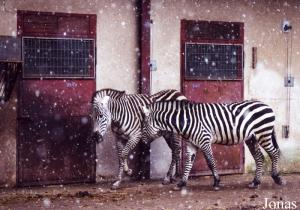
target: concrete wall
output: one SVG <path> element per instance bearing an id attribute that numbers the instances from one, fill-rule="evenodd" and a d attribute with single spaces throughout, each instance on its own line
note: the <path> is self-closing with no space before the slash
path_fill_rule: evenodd
<path id="1" fill-rule="evenodd" d="M 7 187 L 14 186 L 16 179 L 16 127 L 17 107 L 16 90 L 16 86 L 12 93 L 11 98 L 12 98 L 9 102 L 5 103 L 0 103 L 0 146 L 1 144 L 0 151 L 0 187 Z"/>
<path id="2" fill-rule="evenodd" d="M 261 100 L 269 104 L 274 109 L 277 118 L 276 125 L 276 130 L 283 156 L 282 161 L 282 168 L 286 171 L 300 171 L 300 163 L 299 158 L 300 146 L 300 132 L 297 126 L 300 122 L 300 118 L 297 107 L 300 101 L 300 70 L 300 61 L 299 57 L 300 47 L 300 43 L 298 42 L 300 30 L 300 2 L 295 0 L 279 1 L 267 0 L 257 1 L 247 0 L 243 1 L 223 0 L 152 0 L 152 8 L 151 17 L 153 20 L 152 35 L 153 33 L 152 54 L 152 59 L 156 59 L 158 71 L 152 72 L 152 91 L 153 93 L 163 89 L 170 88 L 180 89 L 180 19 L 198 20 L 219 21 L 231 21 L 244 22 L 245 26 L 245 41 L 244 45 L 245 57 L 244 82 L 244 93 L 245 99 L 256 99 Z M 291 88 L 291 113 L 290 130 L 291 134 L 289 139 L 282 139 L 282 125 L 286 125 L 287 109 L 287 98 L 286 89 L 284 86 L 284 77 L 286 73 L 286 62 L 287 58 L 286 47 L 287 46 L 286 39 L 293 36 L 292 57 L 292 74 L 295 78 L 295 87 Z M 251 69 L 251 47 L 258 47 L 258 64 L 256 69 Z M 293 28 L 292 33 L 284 34 L 281 31 L 281 24 L 284 18 L 291 21 Z M 168 157 L 164 164 L 157 163 L 158 166 L 153 165 L 152 168 L 156 170 L 156 176 L 164 175 L 158 171 L 164 171 L 169 162 Z M 254 165 L 254 161 L 246 148 L 246 170 L 250 172 Z M 151 149 L 153 153 L 158 150 L 162 150 L 165 145 L 156 143 Z M 153 159 L 156 154 L 153 154 L 151 159 L 153 163 L 158 162 Z M 158 170 L 159 166 L 163 166 Z"/>

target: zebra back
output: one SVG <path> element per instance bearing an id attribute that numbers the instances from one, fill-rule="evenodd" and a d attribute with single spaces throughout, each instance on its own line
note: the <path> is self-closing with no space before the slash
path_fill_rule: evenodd
<path id="1" fill-rule="evenodd" d="M 119 99 L 123 96 L 125 97 L 134 98 L 138 97 L 143 103 L 139 105 L 144 105 L 145 103 L 148 105 L 151 103 L 153 103 L 161 101 L 175 101 L 179 100 L 179 101 L 183 100 L 187 100 L 187 99 L 180 91 L 172 89 L 164 90 L 158 92 L 154 94 L 149 96 L 144 94 L 126 94 L 126 92 L 108 88 L 106 89 L 102 89 L 98 91 L 95 92 L 92 97 L 92 104 L 95 103 L 95 99 L 97 98 L 101 98 L 105 96 L 109 96 L 113 99 Z"/>
<path id="2" fill-rule="evenodd" d="M 152 122 L 157 122 L 156 126 L 162 125 L 169 130 L 179 134 L 182 134 L 186 137 L 194 136 L 195 138 L 200 135 L 199 132 L 203 132 L 203 128 L 212 135 L 218 143 L 225 144 L 235 144 L 247 138 L 251 135 L 255 135 L 259 139 L 272 133 L 274 129 L 275 116 L 273 110 L 267 105 L 259 101 L 246 101 L 237 103 L 233 103 L 228 105 L 215 103 L 195 103 L 187 101 L 174 101 L 168 102 L 162 101 L 164 102 L 157 102 L 150 105 L 150 109 L 151 117 L 155 118 Z"/>
<path id="3" fill-rule="evenodd" d="M 182 93 L 177 90 L 171 89 L 167 89 L 169 90 L 163 90 L 156 93 L 150 96 L 150 99 L 152 103 L 158 102 L 161 101 L 175 101 L 187 100 L 187 99 Z"/>
<path id="4" fill-rule="evenodd" d="M 117 99 L 123 96 L 124 95 L 126 95 L 126 92 L 125 91 L 121 91 L 113 89 L 112 89 L 106 88 L 108 89 L 102 89 L 98 91 L 95 91 L 92 97 L 92 104 L 95 103 L 97 97 L 98 98 L 103 98 L 105 96 L 109 96 L 114 99 Z"/>

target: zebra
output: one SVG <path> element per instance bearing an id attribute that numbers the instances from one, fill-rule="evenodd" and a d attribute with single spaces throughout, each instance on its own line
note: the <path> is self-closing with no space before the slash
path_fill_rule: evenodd
<path id="1" fill-rule="evenodd" d="M 132 175 L 132 170 L 128 167 L 127 160 L 129 152 L 140 142 L 143 117 L 142 106 L 148 105 L 152 102 L 174 100 L 187 100 L 178 90 L 164 90 L 150 96 L 143 94 L 126 94 L 125 91 L 120 91 L 112 89 L 103 89 L 99 91 L 96 91 L 92 97 L 92 114 L 93 130 L 92 138 L 99 143 L 103 141 L 103 137 L 110 126 L 116 138 L 116 146 L 118 154 L 119 164 L 119 168 L 118 179 L 112 184 L 112 189 L 116 189 L 119 188 L 122 181 L 123 173 L 124 172 L 128 175 Z M 160 136 L 164 137 L 168 145 L 172 151 L 172 160 L 168 172 L 164 179 L 163 184 L 167 184 L 171 182 L 175 181 L 175 176 L 178 176 L 179 164 L 181 148 L 181 138 L 175 135 L 171 132 L 161 132 Z M 172 171 L 176 171 L 174 176 Z M 125 146 L 123 143 L 125 139 Z"/>
<path id="2" fill-rule="evenodd" d="M 274 129 L 275 115 L 272 109 L 267 105 L 259 101 L 246 101 L 228 104 L 214 103 L 196 103 L 188 101 L 170 101 L 166 102 L 158 102 L 142 108 L 145 115 L 143 127 L 142 141 L 146 142 L 150 139 L 158 135 L 161 130 L 170 131 L 181 135 L 185 139 L 189 139 L 187 147 L 185 167 L 182 178 L 177 184 L 177 190 L 186 186 L 189 174 L 196 156 L 197 148 L 202 151 L 214 178 L 213 188 L 218 191 L 220 181 L 212 151 L 211 144 L 233 145 L 245 142 L 254 158 L 256 165 L 255 177 L 249 185 L 250 188 L 256 188 L 261 184 L 262 166 L 264 157 L 260 149 L 261 146 L 267 152 L 271 159 L 272 163 L 272 171 L 271 176 L 276 184 L 282 185 L 283 181 L 278 172 L 278 162 L 280 154 L 279 147 L 277 143 Z"/>

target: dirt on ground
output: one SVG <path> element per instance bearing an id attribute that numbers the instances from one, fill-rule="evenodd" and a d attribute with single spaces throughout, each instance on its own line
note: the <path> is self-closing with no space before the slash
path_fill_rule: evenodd
<path id="1" fill-rule="evenodd" d="M 286 182 L 285 186 L 279 186 L 274 183 L 270 176 L 263 176 L 262 183 L 259 189 L 250 189 L 247 187 L 249 182 L 253 179 L 253 175 L 238 175 L 222 176 L 221 181 L 222 185 L 220 191 L 214 191 L 212 187 L 212 176 L 192 178 L 189 182 L 186 189 L 179 191 L 174 190 L 174 184 L 168 185 L 162 185 L 160 180 L 132 181 L 125 181 L 120 190 L 110 190 L 111 182 L 106 181 L 95 184 L 65 185 L 60 185 L 40 187 L 5 189 L 0 189 L 0 209 L 18 209 L 22 210 L 47 209 L 66 209 L 70 210 L 77 209 L 111 209 L 115 210 L 124 209 L 138 209 L 142 210 L 151 209 L 166 209 L 170 210 L 181 209 L 204 209 L 208 210 L 225 209 L 231 210 L 274 209 L 300 209 L 300 174 L 283 175 Z M 265 207 L 267 201 L 267 209 Z"/>

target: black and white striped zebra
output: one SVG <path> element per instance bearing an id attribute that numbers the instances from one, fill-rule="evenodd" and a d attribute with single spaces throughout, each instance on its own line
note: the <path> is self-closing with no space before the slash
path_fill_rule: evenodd
<path id="1" fill-rule="evenodd" d="M 94 93 L 92 100 L 93 135 L 93 138 L 98 142 L 103 140 L 103 137 L 110 125 L 111 125 L 112 130 L 116 137 L 116 145 L 119 161 L 119 169 L 118 180 L 114 182 L 112 188 L 117 189 L 120 185 L 122 180 L 123 170 L 127 175 L 132 175 L 132 170 L 128 167 L 127 160 L 129 152 L 140 142 L 141 138 L 143 116 L 142 107 L 156 101 L 181 100 L 187 99 L 177 90 L 164 90 L 150 96 L 142 94 L 127 94 L 123 91 L 119 91 L 111 89 L 103 89 Z M 174 180 L 174 176 L 173 171 L 175 170 L 178 176 L 178 171 L 181 147 L 181 138 L 175 135 L 171 132 L 161 132 L 160 136 L 163 136 L 172 151 L 172 160 L 167 174 L 163 183 L 166 184 Z M 125 145 L 123 143 L 125 139 Z"/>
<path id="2" fill-rule="evenodd" d="M 208 165 L 214 177 L 214 189 L 218 190 L 220 181 L 212 151 L 211 144 L 235 145 L 245 141 L 256 162 L 256 171 L 254 179 L 248 187 L 254 188 L 259 185 L 262 173 L 262 166 L 264 157 L 260 149 L 261 146 L 267 152 L 271 159 L 272 163 L 272 177 L 277 184 L 282 184 L 282 180 L 278 172 L 279 148 L 276 140 L 274 128 L 275 119 L 275 115 L 272 109 L 267 105 L 258 101 L 246 101 L 238 103 L 233 103 L 228 105 L 216 103 L 196 103 L 185 101 L 170 101 L 168 102 L 160 102 L 154 103 L 147 107 L 143 107 L 146 116 L 143 125 L 143 135 L 142 140 L 145 141 L 154 137 L 162 130 L 171 131 L 181 135 L 185 139 L 189 139 L 187 151 L 187 159 L 184 173 L 182 179 L 177 185 L 180 188 L 185 186 L 196 155 L 197 149 L 202 150 Z"/>

